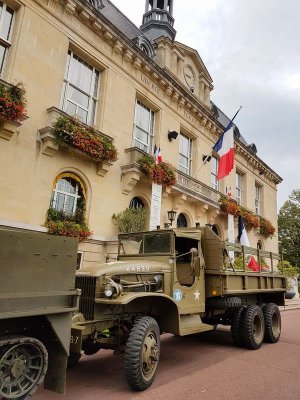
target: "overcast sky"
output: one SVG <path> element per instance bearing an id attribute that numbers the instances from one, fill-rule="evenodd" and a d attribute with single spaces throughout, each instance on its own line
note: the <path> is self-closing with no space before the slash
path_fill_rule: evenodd
<path id="1" fill-rule="evenodd" d="M 283 182 L 278 186 L 278 208 L 286 200 L 293 189 L 300 189 L 300 25 L 300 0 L 295 0 L 174 0 L 174 26 L 177 31 L 176 40 L 196 49 L 199 53 L 213 79 L 214 87 L 211 98 L 229 117 L 233 116 L 240 105 L 244 106 L 235 121 L 241 133 L 249 143 L 254 142 L 258 149 L 258 156 L 283 178 Z M 145 6 L 145 0 L 110 0 L 139 27 L 141 24 Z"/>

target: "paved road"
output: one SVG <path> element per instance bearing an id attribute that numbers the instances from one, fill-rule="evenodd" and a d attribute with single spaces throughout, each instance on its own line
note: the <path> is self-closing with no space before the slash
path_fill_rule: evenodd
<path id="1" fill-rule="evenodd" d="M 137 393 L 130 391 L 122 374 L 122 360 L 112 355 L 110 351 L 100 351 L 97 355 L 83 358 L 76 367 L 68 372 L 67 394 L 63 396 L 42 389 L 34 396 L 34 400 L 127 400 L 131 399 L 146 400 L 241 400 L 300 400 L 300 309 L 282 311 L 282 333 L 280 341 L 276 344 L 264 344 L 260 350 L 254 351 L 237 348 L 233 346 L 230 334 L 226 327 L 222 327 L 213 332 L 186 337 L 177 337 L 166 334 L 162 336 L 162 346 L 161 359 L 154 384 L 145 392 Z"/>

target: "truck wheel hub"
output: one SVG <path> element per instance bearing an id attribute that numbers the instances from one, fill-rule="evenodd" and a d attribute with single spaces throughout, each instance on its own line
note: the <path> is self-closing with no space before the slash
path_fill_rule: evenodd
<path id="1" fill-rule="evenodd" d="M 23 375 L 26 370 L 27 366 L 26 360 L 19 359 L 15 361 L 14 361 L 11 367 L 11 368 L 10 372 L 12 377 L 17 379 Z"/>

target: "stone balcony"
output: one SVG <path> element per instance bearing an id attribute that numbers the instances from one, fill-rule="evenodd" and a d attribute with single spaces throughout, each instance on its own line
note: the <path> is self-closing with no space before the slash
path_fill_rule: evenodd
<path id="1" fill-rule="evenodd" d="M 95 163 L 97 168 L 96 173 L 101 176 L 103 176 L 108 172 L 109 168 L 112 164 L 112 162 L 106 161 L 97 161 L 93 159 L 86 154 L 68 146 L 63 144 L 58 144 L 54 132 L 54 124 L 59 116 L 70 116 L 59 109 L 55 107 L 47 108 L 47 120 L 46 127 L 39 130 L 40 139 L 42 146 L 41 150 L 43 154 L 52 157 L 56 155 L 61 148 L 70 152 L 78 154 L 79 156 Z M 107 135 L 106 135 L 98 131 L 98 135 L 105 136 L 111 140 L 114 140 Z"/>
<path id="2" fill-rule="evenodd" d="M 175 207 L 176 209 L 176 199 L 178 199 L 178 203 L 182 204 L 186 200 L 190 201 L 201 208 L 208 210 L 214 210 L 218 211 L 220 207 L 218 201 L 220 194 L 217 190 L 215 190 L 199 181 L 177 170 L 177 183 L 173 186 L 164 190 L 163 196 L 167 198 L 170 194 L 174 199 Z M 122 175 L 122 190 L 124 194 L 129 194 L 137 183 L 141 180 L 147 180 L 139 169 L 137 162 L 138 158 L 146 153 L 135 147 L 124 150 L 127 156 L 126 164 L 121 167 Z"/>

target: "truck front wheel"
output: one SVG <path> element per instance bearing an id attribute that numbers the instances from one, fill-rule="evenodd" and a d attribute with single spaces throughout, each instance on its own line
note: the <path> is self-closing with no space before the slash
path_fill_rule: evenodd
<path id="1" fill-rule="evenodd" d="M 264 337 L 265 331 L 265 327 L 264 316 L 262 311 L 260 307 L 256 305 L 249 305 L 246 309 L 243 316 L 242 321 L 242 336 L 245 346 L 250 349 L 255 350 L 261 347 Z"/>
<path id="2" fill-rule="evenodd" d="M 37 388 L 43 382 L 48 366 L 48 354 L 44 345 L 38 339 L 27 337 L 15 337 L 0 341 L 0 399 L 17 399 L 22 400 L 33 394 Z"/>
<path id="3" fill-rule="evenodd" d="M 263 309 L 264 318 L 265 322 L 265 333 L 264 340 L 265 342 L 274 343 L 278 342 L 281 332 L 281 317 L 279 309 L 277 305 L 273 303 L 267 303 Z"/>
<path id="4" fill-rule="evenodd" d="M 155 319 L 151 317 L 143 317 L 136 320 L 132 328 L 126 343 L 125 358 L 125 373 L 127 381 L 131 388 L 138 391 L 142 391 L 148 388 L 154 380 L 157 367 L 159 362 L 160 352 L 160 332 L 159 327 Z"/>

